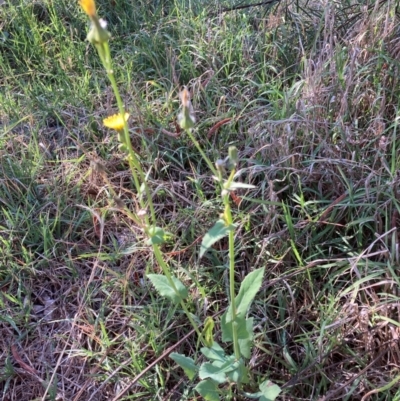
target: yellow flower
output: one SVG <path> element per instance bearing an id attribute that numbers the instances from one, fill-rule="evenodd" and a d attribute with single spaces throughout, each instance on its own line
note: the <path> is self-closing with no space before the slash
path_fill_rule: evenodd
<path id="1" fill-rule="evenodd" d="M 95 17 L 96 15 L 96 10 L 95 1 L 93 0 L 79 0 L 79 2 L 82 8 L 86 14 L 90 17 Z"/>
<path id="2" fill-rule="evenodd" d="M 125 113 L 124 118 L 120 113 L 106 118 L 103 121 L 104 126 L 118 131 L 122 131 L 124 127 L 125 121 L 127 121 L 129 117 L 129 113 Z"/>

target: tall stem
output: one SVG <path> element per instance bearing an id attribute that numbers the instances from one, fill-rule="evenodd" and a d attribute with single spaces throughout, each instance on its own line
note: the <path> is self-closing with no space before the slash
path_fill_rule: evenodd
<path id="1" fill-rule="evenodd" d="M 234 351 L 236 359 L 240 359 L 240 351 L 238 337 L 237 325 L 236 318 L 237 314 L 235 300 L 235 265 L 234 242 L 234 231 L 230 230 L 228 235 L 229 243 L 229 279 L 230 299 L 232 314 L 232 325 L 233 341 Z M 233 225 L 233 220 L 229 200 L 229 193 L 223 195 L 223 199 L 225 207 L 224 215 L 227 225 Z M 233 178 L 233 171 L 231 175 Z"/>
<path id="2" fill-rule="evenodd" d="M 128 160 L 138 195 L 140 206 L 145 210 L 145 204 L 141 196 L 141 188 L 140 181 L 143 183 L 147 200 L 150 210 L 152 223 L 155 223 L 156 219 L 155 211 L 150 192 L 145 175 L 132 145 L 129 133 L 127 121 L 124 120 L 124 143 L 128 151 Z M 125 115 L 125 108 L 119 92 L 118 86 L 117 86 L 113 70 L 109 46 L 107 42 L 104 46 L 105 57 L 103 61 L 106 72 L 109 79 L 110 80 L 117 103 L 120 114 L 123 116 Z"/>

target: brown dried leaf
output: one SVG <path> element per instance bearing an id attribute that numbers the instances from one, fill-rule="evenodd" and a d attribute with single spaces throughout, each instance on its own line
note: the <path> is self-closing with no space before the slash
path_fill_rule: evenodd
<path id="1" fill-rule="evenodd" d="M 225 118 L 217 123 L 209 130 L 208 135 L 207 134 L 208 139 L 223 125 L 227 124 L 228 123 L 233 119 L 231 118 Z"/>
<path id="2" fill-rule="evenodd" d="M 37 374 L 36 370 L 31 367 L 23 361 L 17 350 L 15 345 L 11 345 L 11 348 L 12 354 L 14 358 L 24 370 L 28 372 L 37 376 Z"/>

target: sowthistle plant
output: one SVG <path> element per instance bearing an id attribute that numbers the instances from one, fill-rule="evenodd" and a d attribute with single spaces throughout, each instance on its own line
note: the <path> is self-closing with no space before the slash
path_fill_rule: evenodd
<path id="1" fill-rule="evenodd" d="M 229 282 L 230 304 L 220 320 L 222 342 L 233 344 L 233 353 L 229 353 L 215 340 L 214 332 L 215 322 L 210 316 L 205 319 L 202 331 L 187 307 L 188 290 L 180 280 L 172 274 L 159 245 L 164 243 L 166 234 L 163 228 L 157 225 L 155 210 L 147 180 L 147 175 L 142 167 L 139 156 L 132 147 L 128 126 L 129 115 L 126 111 L 115 80 L 109 44 L 110 37 L 106 22 L 98 17 L 94 0 L 79 0 L 80 5 L 91 21 L 91 27 L 87 39 L 96 49 L 110 81 L 117 103 L 119 113 L 103 120 L 104 126 L 117 132 L 120 149 L 126 153 L 141 210 L 132 211 L 126 205 L 122 205 L 124 211 L 135 223 L 140 225 L 147 238 L 147 244 L 152 247 L 155 257 L 164 274 L 148 274 L 147 276 L 160 295 L 166 298 L 175 305 L 180 305 L 197 334 L 203 346 L 200 350 L 208 361 L 198 365 L 194 358 L 177 353 L 173 353 L 169 356 L 180 366 L 191 381 L 197 374 L 200 380 L 195 389 L 205 400 L 218 401 L 222 395 L 232 399 L 235 386 L 237 392 L 247 397 L 263 401 L 274 400 L 280 392 L 280 388 L 268 380 L 259 384 L 259 392 L 250 394 L 243 391 L 241 385 L 249 382 L 249 371 L 245 361 L 250 358 L 253 338 L 253 318 L 247 318 L 247 312 L 261 286 L 265 268 L 257 269 L 248 274 L 242 282 L 238 293 L 235 292 L 235 248 L 234 241 L 235 225 L 230 204 L 230 193 L 239 188 L 255 188 L 251 185 L 235 182 L 238 154 L 235 147 L 230 147 L 228 155 L 225 160 L 217 160 L 214 165 L 203 150 L 193 134 L 195 120 L 189 92 L 185 86 L 180 93 L 181 110 L 178 116 L 178 121 L 185 134 L 190 138 L 207 164 L 220 191 L 222 210 L 221 216 L 204 237 L 201 244 L 199 258 L 215 243 L 228 235 L 229 245 Z M 219 386 L 227 382 L 229 386 Z"/>

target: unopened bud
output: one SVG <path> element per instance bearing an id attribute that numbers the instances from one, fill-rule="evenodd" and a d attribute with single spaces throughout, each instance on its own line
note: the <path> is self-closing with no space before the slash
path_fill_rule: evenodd
<path id="1" fill-rule="evenodd" d="M 180 97 L 182 109 L 178 116 L 178 123 L 182 129 L 187 130 L 191 129 L 194 125 L 196 121 L 194 114 L 192 105 L 190 99 L 190 95 L 188 90 L 185 85 L 180 93 Z"/>
<path id="2" fill-rule="evenodd" d="M 217 159 L 215 163 L 216 168 L 223 176 L 226 172 L 225 167 L 225 161 L 221 159 Z"/>
<path id="3" fill-rule="evenodd" d="M 235 168 L 238 162 L 238 152 L 236 147 L 234 146 L 230 146 L 228 151 L 229 159 L 229 164 L 231 168 Z"/>
<path id="4" fill-rule="evenodd" d="M 102 19 L 98 19 L 97 16 L 95 16 L 91 18 L 92 22 L 90 30 L 87 36 L 87 40 L 92 44 L 96 46 L 102 44 L 107 43 L 111 37 L 110 33 L 106 30 L 107 25 L 106 21 Z"/>

